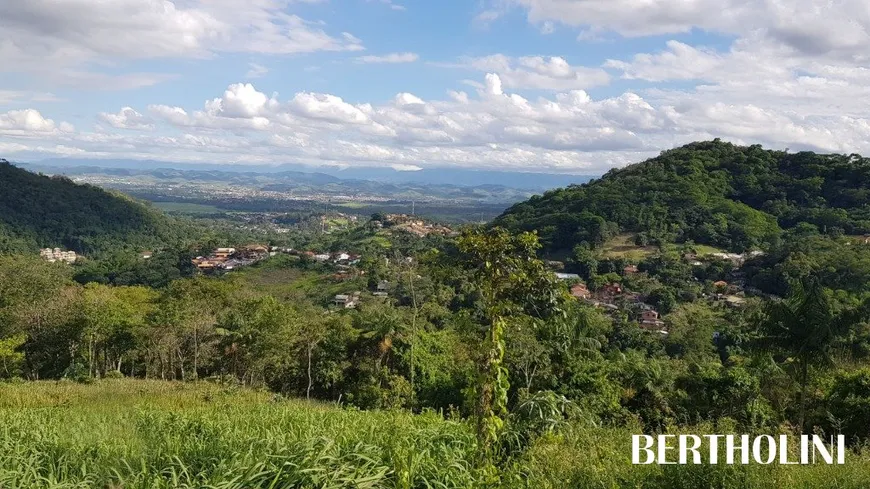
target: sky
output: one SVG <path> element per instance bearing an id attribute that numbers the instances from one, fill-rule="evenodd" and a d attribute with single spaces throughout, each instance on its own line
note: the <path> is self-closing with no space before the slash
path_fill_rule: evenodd
<path id="1" fill-rule="evenodd" d="M 740 144 L 761 144 L 771 149 L 870 154 L 870 4 L 864 0 L 49 0 L 0 0 L 0 156 L 16 162 L 61 157 L 250 164 L 296 163 L 338 167 L 387 167 L 402 171 L 448 167 L 453 168 L 597 175 L 692 141 L 719 138 Z"/>

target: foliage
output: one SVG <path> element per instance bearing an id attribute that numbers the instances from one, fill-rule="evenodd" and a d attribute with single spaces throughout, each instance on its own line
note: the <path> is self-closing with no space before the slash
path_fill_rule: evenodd
<path id="1" fill-rule="evenodd" d="M 168 217 L 159 212 L 120 194 L 111 193 L 94 186 L 76 184 L 64 177 L 38 175 L 15 167 L 0 159 L 0 252 L 35 252 L 42 247 L 59 247 L 88 255 L 96 255 L 123 250 L 134 251 L 157 248 L 183 242 L 195 229 L 184 221 Z"/>
<path id="2" fill-rule="evenodd" d="M 756 341 L 761 350 L 781 354 L 784 361 L 791 361 L 794 365 L 794 376 L 800 387 L 798 428 L 804 430 L 805 409 L 810 370 L 813 367 L 828 366 L 833 363 L 832 350 L 837 338 L 843 335 L 853 324 L 870 317 L 870 308 L 864 307 L 835 312 L 832 302 L 817 280 L 809 279 L 793 283 L 789 297 L 785 300 L 769 302 L 759 328 L 759 336 Z"/>
<path id="3" fill-rule="evenodd" d="M 738 252 L 775 244 L 782 229 L 790 229 L 801 223 L 810 223 L 827 233 L 857 234 L 870 232 L 870 211 L 866 205 L 870 178 L 868 159 L 855 155 L 824 155 L 807 152 L 793 153 L 765 150 L 757 145 L 743 147 L 715 140 L 695 143 L 664 152 L 654 159 L 609 172 L 601 178 L 585 184 L 547 192 L 509 208 L 495 223 L 512 230 L 538 230 L 546 250 L 569 250 L 578 244 L 599 245 L 618 232 L 638 232 L 646 243 L 652 236 L 678 242 L 689 241 L 719 246 Z"/>
<path id="4" fill-rule="evenodd" d="M 536 235 L 530 233 L 514 236 L 499 228 L 482 232 L 468 229 L 457 240 L 458 256 L 454 259 L 460 268 L 468 270 L 482 300 L 482 314 L 486 329 L 480 361 L 476 413 L 479 443 L 486 448 L 493 446 L 497 441 L 507 409 L 507 400 L 509 387 L 508 372 L 504 365 L 505 341 L 509 316 L 521 311 L 541 316 L 552 315 L 557 306 L 554 278 L 535 256 L 539 245 Z"/>

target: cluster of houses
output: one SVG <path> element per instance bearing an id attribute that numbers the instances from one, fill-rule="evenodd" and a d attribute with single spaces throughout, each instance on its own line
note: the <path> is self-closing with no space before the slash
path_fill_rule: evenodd
<path id="1" fill-rule="evenodd" d="M 663 334 L 668 334 L 664 321 L 661 320 L 660 315 L 651 305 L 645 303 L 640 295 L 625 290 L 621 284 L 616 282 L 606 284 L 596 291 L 591 291 L 577 274 L 556 272 L 556 277 L 561 280 L 571 282 L 570 292 L 572 296 L 584 302 L 604 310 L 608 313 L 613 313 L 624 310 L 637 317 L 638 323 L 642 329 Z M 732 284 L 722 280 L 713 283 L 713 293 L 707 296 L 709 300 L 719 302 L 731 308 L 740 308 L 744 306 L 746 301 L 745 294 L 748 290 L 739 278 L 740 272 L 734 272 L 735 280 Z M 717 253 L 708 256 L 712 258 L 728 260 L 738 266 L 744 263 L 746 259 L 759 256 L 763 253 L 757 251 L 743 254 Z M 626 265 L 623 269 L 623 276 L 630 276 L 639 273 L 638 267 L 634 265 Z M 702 264 L 695 255 L 683 257 L 691 264 Z"/>
<path id="2" fill-rule="evenodd" d="M 863 234 L 865 235 L 859 237 L 851 242 L 856 243 L 866 245 L 870 245 L 870 234 Z"/>
<path id="3" fill-rule="evenodd" d="M 341 266 L 349 266 L 356 265 L 362 256 L 356 254 L 344 252 L 327 253 L 312 251 L 304 251 L 290 250 L 289 254 L 301 256 L 317 262 L 326 263 L 332 263 Z"/>
<path id="4" fill-rule="evenodd" d="M 661 320 L 658 312 L 651 306 L 643 302 L 639 295 L 630 293 L 623 288 L 620 283 L 608 283 L 595 292 L 589 290 L 586 284 L 578 281 L 571 286 L 570 291 L 571 295 L 577 299 L 604 310 L 609 313 L 614 313 L 623 309 L 615 303 L 620 302 L 624 304 L 626 309 L 638 312 L 638 324 L 643 329 L 666 335 L 665 323 Z M 578 280 L 579 276 L 572 274 L 556 274 L 561 280 Z"/>
<path id="5" fill-rule="evenodd" d="M 735 253 L 717 252 L 706 255 L 706 256 L 721 260 L 730 261 L 735 266 L 739 267 L 744 264 L 746 260 L 764 255 L 762 251 L 757 250 L 740 254 Z M 695 254 L 688 254 L 683 257 L 690 261 L 692 265 L 700 266 L 702 263 Z"/>
<path id="6" fill-rule="evenodd" d="M 404 214 L 387 214 L 382 222 L 374 222 L 374 226 L 388 226 L 405 231 L 420 237 L 424 237 L 432 234 L 448 236 L 456 235 L 457 233 L 448 227 L 441 225 L 429 223 L 415 216 L 411 216 Z"/>
<path id="7" fill-rule="evenodd" d="M 339 308 L 350 309 L 356 308 L 360 301 L 361 293 L 357 291 L 350 294 L 339 294 L 335 296 L 333 302 L 335 306 Z"/>
<path id="8" fill-rule="evenodd" d="M 218 248 L 207 256 L 199 256 L 191 261 L 202 271 L 223 270 L 227 271 L 242 267 L 251 265 L 259 261 L 280 253 L 304 257 L 317 262 L 334 264 L 340 269 L 338 273 L 342 273 L 342 269 L 347 273 L 351 266 L 359 263 L 360 255 L 343 252 L 327 253 L 312 251 L 301 251 L 290 248 L 272 247 L 256 244 L 252 244 L 239 248 Z"/>
<path id="9" fill-rule="evenodd" d="M 348 294 L 339 294 L 334 296 L 333 303 L 337 308 L 344 309 L 355 309 L 360 302 L 362 294 L 359 290 Z M 383 280 L 378 282 L 376 289 L 371 296 L 384 299 L 389 296 L 390 282 Z"/>
<path id="10" fill-rule="evenodd" d="M 223 270 L 227 271 L 242 267 L 251 265 L 274 254 L 269 248 L 263 245 L 255 244 L 251 244 L 238 249 L 234 248 L 218 248 L 207 256 L 198 256 L 191 261 L 198 269 L 204 272 L 219 270 Z"/>
<path id="11" fill-rule="evenodd" d="M 75 262 L 79 257 L 75 251 L 64 251 L 59 248 L 45 248 L 40 250 L 40 257 L 49 262 L 63 262 L 71 264 Z"/>

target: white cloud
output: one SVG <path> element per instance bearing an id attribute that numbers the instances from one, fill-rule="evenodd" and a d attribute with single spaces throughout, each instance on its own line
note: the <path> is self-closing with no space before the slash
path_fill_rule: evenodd
<path id="1" fill-rule="evenodd" d="M 124 107 L 116 114 L 107 113 L 103 112 L 98 114 L 98 118 L 115 128 L 121 129 L 144 130 L 150 130 L 155 127 L 147 117 L 130 107 Z"/>
<path id="2" fill-rule="evenodd" d="M 365 63 L 388 63 L 392 64 L 405 63 L 411 63 L 417 61 L 420 57 L 415 53 L 406 52 L 402 53 L 392 53 L 384 55 L 368 55 L 355 58 L 358 62 Z"/>
<path id="3" fill-rule="evenodd" d="M 0 89 L 0 105 L 7 105 L 28 103 L 35 102 L 56 102 L 61 100 L 58 97 L 51 93 L 43 92 L 36 92 L 25 90 L 6 90 Z"/>
<path id="4" fill-rule="evenodd" d="M 500 78 L 505 87 L 516 89 L 533 89 L 552 90 L 556 91 L 586 88 L 607 85 L 611 78 L 602 68 L 592 67 L 571 66 L 564 58 L 556 56 L 549 57 L 535 56 L 529 56 L 514 58 L 499 54 L 482 57 L 466 57 L 461 59 L 459 65 L 446 65 L 497 74 Z"/>
<path id="5" fill-rule="evenodd" d="M 148 108 L 149 112 L 176 126 L 183 126 L 190 125 L 190 118 L 187 111 L 179 107 L 173 107 L 165 105 L 150 105 Z"/>
<path id="6" fill-rule="evenodd" d="M 778 148 L 870 153 L 869 102 L 857 101 L 854 109 L 839 114 L 799 110 L 796 104 L 767 103 L 764 95 L 754 100 L 725 83 L 687 91 L 652 90 L 647 93 L 629 91 L 613 97 L 595 98 L 583 90 L 570 90 L 531 100 L 509 91 L 498 74 L 486 74 L 477 97 L 454 91 L 442 100 L 427 100 L 406 91 L 381 104 L 353 104 L 333 94 L 299 92 L 284 102 L 275 95 L 268 96 L 250 84 L 231 84 L 221 96 L 207 101 L 199 111 L 164 105 L 149 105 L 148 112 L 153 121 L 128 106 L 116 114 L 101 114 L 101 119 L 116 127 L 153 123 L 160 132 L 91 133 L 74 131 L 45 118 L 35 110 L 10 112 L 0 117 L 0 143 L 14 151 L 80 151 L 82 155 L 218 162 L 297 162 L 345 166 L 378 165 L 409 170 L 437 166 L 445 166 L 595 173 L 654 155 L 663 149 L 695 140 L 717 137 L 745 143 L 757 142 Z M 801 81 L 800 76 L 792 81 L 807 88 L 791 95 L 809 107 L 822 106 L 829 85 L 818 81 Z M 864 87 L 870 70 L 828 69 L 828 75 Z M 654 67 L 642 58 L 637 70 Z M 675 64 L 668 56 L 657 58 L 666 64 Z M 559 75 L 559 65 L 550 65 L 553 75 Z M 712 56 L 728 60 L 730 55 Z"/>
<path id="7" fill-rule="evenodd" d="M 676 41 L 671 40 L 666 43 L 668 50 L 654 54 L 643 53 L 634 55 L 633 60 L 629 62 L 617 60 L 608 60 L 603 66 L 623 71 L 623 78 L 630 79 L 639 79 L 649 81 L 687 80 L 708 78 L 713 72 L 722 68 L 725 62 L 723 57 L 714 51 L 695 47 Z"/>
<path id="8" fill-rule="evenodd" d="M 26 109 L 22 110 L 12 110 L 5 113 L 0 113 L 0 134 L 11 135 L 38 136 L 41 134 L 59 132 L 57 131 L 70 132 L 74 130 L 73 126 L 65 122 L 57 124 L 51 119 L 45 119 L 39 111 L 32 109 Z"/>
<path id="9" fill-rule="evenodd" d="M 400 164 L 389 165 L 390 167 L 397 171 L 409 172 L 419 171 L 424 168 L 414 165 Z"/>
<path id="10" fill-rule="evenodd" d="M 780 44 L 795 52 L 813 56 L 828 55 L 852 59 L 867 58 L 867 47 L 870 43 L 870 13 L 864 0 L 693 0 L 689 1 L 643 0 L 573 1 L 569 0 L 490 0 L 494 11 L 500 13 L 511 7 L 518 7 L 526 11 L 529 22 L 540 26 L 550 22 L 591 30 L 599 34 L 608 30 L 627 37 L 685 33 L 698 29 L 734 35 L 743 38 L 756 37 Z"/>
<path id="11" fill-rule="evenodd" d="M 390 9 L 398 11 L 405 11 L 406 7 L 402 5 L 394 3 L 392 0 L 380 0 L 381 3 L 387 5 Z"/>
<path id="12" fill-rule="evenodd" d="M 269 72 L 268 68 L 262 65 L 255 63 L 249 63 L 249 71 L 246 73 L 245 78 L 250 79 L 260 78 L 264 76 Z"/>
<path id="13" fill-rule="evenodd" d="M 251 0 L 244 2 L 233 0 L 116 0 L 109 2 L 94 0 L 30 0 L 0 2 L 0 71 L 38 73 L 62 82 L 71 73 L 79 79 L 77 85 L 83 86 L 89 77 L 96 77 L 98 82 L 109 82 L 120 88 L 136 88 L 164 81 L 168 74 L 138 74 L 115 80 L 107 74 L 82 72 L 81 68 L 92 64 L 139 59 L 170 58 L 206 58 L 221 52 L 277 54 L 311 53 L 321 51 L 357 51 L 363 49 L 361 41 L 349 33 L 329 35 L 320 24 L 309 22 L 285 11 L 290 0 Z"/>
<path id="14" fill-rule="evenodd" d="M 796 0 L 794 8 L 778 0 L 726 1 L 722 16 L 710 16 L 713 1 L 669 2 L 654 0 L 615 0 L 611 2 L 569 2 L 565 0 L 505 0 L 526 8 L 531 21 L 545 30 L 576 28 L 585 39 L 607 35 L 608 39 L 701 28 L 726 34 L 736 39 L 725 49 L 672 40 L 645 53 L 633 53 L 605 61 L 599 66 L 576 66 L 563 57 L 493 55 L 461 58 L 453 67 L 477 72 L 473 80 L 463 82 L 477 90 L 447 92 L 441 101 L 411 84 L 393 96 L 379 94 L 369 103 L 355 99 L 356 93 L 332 94 L 306 90 L 280 99 L 247 83 L 231 84 L 221 96 L 181 107 L 156 102 L 141 113 L 128 106 L 116 114 L 98 114 L 112 128 L 155 125 L 156 132 L 76 132 L 66 123 L 56 124 L 33 109 L 0 115 L 0 147 L 10 151 L 70 152 L 102 157 L 164 158 L 179 161 L 301 162 L 346 166 L 369 164 L 410 170 L 440 165 L 550 171 L 599 172 L 653 155 L 663 149 L 695 140 L 719 137 L 741 143 L 760 143 L 777 148 L 870 153 L 870 59 L 862 28 L 866 22 L 854 1 L 833 0 L 853 17 L 838 29 L 809 0 Z M 349 51 L 362 48 L 358 39 L 347 33 L 322 36 L 324 27 L 269 9 L 277 0 L 255 0 L 241 9 L 255 28 L 244 35 L 221 29 L 171 48 L 191 57 L 221 51 L 282 51 L 279 41 L 292 44 L 285 27 L 315 33 L 307 45 L 325 49 L 331 44 Z M 61 51 L 48 35 L 44 44 L 36 43 L 26 49 L 43 51 L 48 66 L 59 56 L 100 60 L 108 54 L 88 52 L 83 41 L 66 43 Z M 117 75 L 101 80 L 88 73 L 79 78 L 79 84 L 146 85 L 151 74 Z M 358 62 L 410 62 L 418 59 L 413 52 L 353 57 Z M 618 78 L 632 87 L 602 98 L 593 89 Z M 190 0 L 182 5 L 189 10 L 212 12 L 202 1 Z M 0 43 L 0 57 L 19 47 Z M 818 16 L 817 29 L 806 31 L 809 17 Z M 227 14 L 214 15 L 219 26 L 228 25 Z M 11 90 L 8 99 L 26 100 Z M 748 14 L 750 5 L 758 11 L 757 18 Z M 543 91 L 546 95 L 529 94 L 530 89 Z M 490 21 L 502 14 L 491 10 Z M 276 45 L 257 45 L 275 39 Z M 237 45 L 225 44 L 235 36 Z"/>
<path id="15" fill-rule="evenodd" d="M 297 93 L 290 103 L 291 110 L 305 117 L 337 123 L 360 124 L 364 124 L 368 122 L 369 118 L 360 108 L 344 102 L 341 98 L 330 94 L 310 93 Z"/>
<path id="16" fill-rule="evenodd" d="M 249 83 L 244 84 L 238 83 L 229 86 L 222 98 L 216 98 L 206 103 L 206 112 L 212 115 L 234 118 L 252 118 L 263 115 L 269 110 L 275 108 L 278 103 L 274 96 L 268 97 L 263 93 L 258 91 Z"/>

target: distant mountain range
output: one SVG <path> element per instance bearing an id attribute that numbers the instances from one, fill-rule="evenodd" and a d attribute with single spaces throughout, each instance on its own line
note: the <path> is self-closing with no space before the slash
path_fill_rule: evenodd
<path id="1" fill-rule="evenodd" d="M 149 200 L 177 197 L 184 200 L 229 198 L 257 199 L 284 198 L 307 199 L 323 202 L 335 199 L 358 202 L 422 202 L 500 204 L 507 205 L 523 200 L 544 189 L 521 188 L 491 183 L 472 185 L 465 179 L 462 185 L 454 183 L 422 183 L 414 181 L 402 182 L 385 179 L 351 179 L 347 173 L 340 177 L 320 172 L 311 173 L 285 169 L 281 171 L 259 172 L 247 167 L 234 170 L 193 167 L 181 169 L 171 168 L 143 168 L 87 166 L 62 166 L 43 163 L 18 163 L 20 167 L 36 172 L 52 175 L 64 175 L 79 181 L 116 189 L 135 196 Z"/>
<path id="2" fill-rule="evenodd" d="M 399 171 L 391 168 L 363 167 L 342 169 L 334 167 L 316 167 L 299 164 L 265 165 L 221 164 L 201 164 L 179 163 L 149 160 L 111 160 L 64 158 L 56 158 L 26 163 L 15 163 L 23 167 L 53 167 L 57 168 L 88 167 L 145 170 L 153 170 L 169 168 L 188 171 L 254 173 L 260 174 L 291 173 L 310 175 L 314 178 L 322 178 L 328 176 L 344 180 L 362 180 L 396 184 L 409 183 L 432 185 L 446 185 L 469 186 L 494 185 L 532 191 L 539 191 L 588 182 L 594 175 L 574 175 L 531 172 L 518 172 L 443 168 L 425 169 L 417 171 Z"/>

